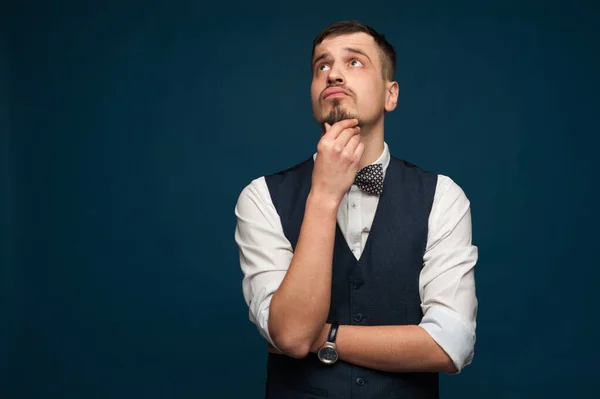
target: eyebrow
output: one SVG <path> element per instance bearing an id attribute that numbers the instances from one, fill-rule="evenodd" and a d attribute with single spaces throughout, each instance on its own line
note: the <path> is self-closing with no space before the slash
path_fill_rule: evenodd
<path id="1" fill-rule="evenodd" d="M 359 54 L 365 56 L 372 64 L 372 61 L 368 55 L 363 51 L 359 49 L 355 48 L 347 48 L 349 47 L 343 49 L 346 51 L 352 53 Z M 318 56 L 313 62 L 313 69 L 316 64 L 319 61 L 330 56 L 330 52 L 325 52 Z"/>

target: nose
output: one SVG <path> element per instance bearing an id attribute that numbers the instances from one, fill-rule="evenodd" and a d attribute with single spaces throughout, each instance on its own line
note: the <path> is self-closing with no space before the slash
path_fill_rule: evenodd
<path id="1" fill-rule="evenodd" d="M 330 70 L 330 71 L 327 77 L 327 81 L 328 85 L 342 85 L 345 83 L 343 74 L 339 67 L 337 67 L 335 63 Z"/>

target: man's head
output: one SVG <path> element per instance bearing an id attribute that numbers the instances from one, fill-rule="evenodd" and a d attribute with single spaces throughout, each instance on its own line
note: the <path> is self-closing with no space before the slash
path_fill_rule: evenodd
<path id="1" fill-rule="evenodd" d="M 314 39 L 311 61 L 312 73 L 311 96 L 314 116 L 321 126 L 325 122 L 332 124 L 340 120 L 350 118 L 358 118 L 361 126 L 373 126 L 382 122 L 384 113 L 396 108 L 398 93 L 398 85 L 394 80 L 396 61 L 396 52 L 383 36 L 370 27 L 355 21 L 341 21 L 328 26 Z"/>

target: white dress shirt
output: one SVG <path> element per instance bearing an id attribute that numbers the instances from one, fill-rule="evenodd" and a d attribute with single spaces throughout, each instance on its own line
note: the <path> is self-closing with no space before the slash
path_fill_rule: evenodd
<path id="1" fill-rule="evenodd" d="M 429 231 L 419 282 L 421 305 L 424 316 L 420 324 L 450 357 L 458 370 L 471 363 L 474 352 L 476 321 L 478 303 L 475 292 L 474 269 L 478 256 L 478 249 L 472 243 L 470 203 L 461 188 L 447 176 L 439 175 L 428 223 Z M 272 202 L 264 176 L 254 180 L 243 189 L 238 199 L 235 210 L 237 221 L 235 236 L 239 249 L 241 269 L 243 273 L 243 295 L 249 308 L 249 317 L 264 338 L 275 347 L 268 330 L 269 307 L 272 296 L 282 282 L 293 256 L 292 246 L 284 234 L 280 218 Z M 359 260 L 371 227 L 379 197 L 365 193 L 353 184 L 340 203 L 337 215 L 338 225 L 355 257 Z M 389 146 L 384 142 L 384 151 L 376 163 L 381 163 L 385 174 L 390 158 Z"/>

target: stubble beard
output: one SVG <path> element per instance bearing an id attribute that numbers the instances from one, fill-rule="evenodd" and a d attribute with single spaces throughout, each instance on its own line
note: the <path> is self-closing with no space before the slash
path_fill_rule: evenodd
<path id="1" fill-rule="evenodd" d="M 360 120 L 356 114 L 350 112 L 341 105 L 341 101 L 338 99 L 331 99 L 331 109 L 329 113 L 323 118 L 322 123 L 328 123 L 330 126 L 340 121 L 347 119 L 351 119 L 355 118 L 359 119 L 359 126 L 360 124 Z"/>

